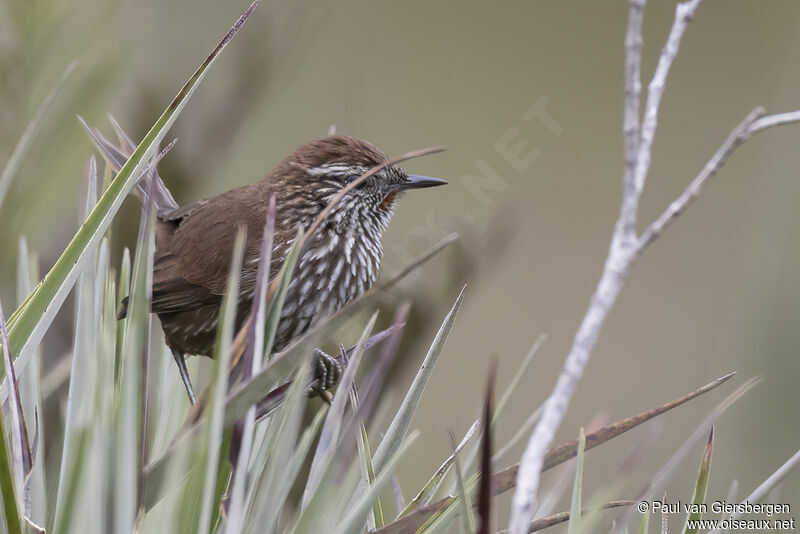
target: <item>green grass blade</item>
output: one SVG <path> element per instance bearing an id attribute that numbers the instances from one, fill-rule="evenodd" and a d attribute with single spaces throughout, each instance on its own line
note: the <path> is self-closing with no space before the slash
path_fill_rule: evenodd
<path id="1" fill-rule="evenodd" d="M 534 357 L 547 337 L 543 334 L 540 335 L 531 347 L 519 368 L 513 376 L 511 381 L 501 397 L 492 415 L 491 426 L 495 425 L 500 419 L 509 401 L 529 369 Z M 476 470 L 476 464 L 480 448 L 479 444 L 475 444 L 471 449 L 464 464 L 464 471 L 468 476 L 473 474 Z M 518 431 L 514 437 L 518 439 L 522 437 Z M 451 490 L 455 490 L 454 486 Z"/>
<path id="2" fill-rule="evenodd" d="M 517 389 L 523 377 L 526 375 L 535 355 L 536 355 L 546 339 L 546 334 L 540 334 L 534 343 L 517 371 L 513 376 L 511 381 L 501 397 L 497 405 L 492 418 L 493 424 L 497 422 L 501 416 L 511 397 Z"/>
<path id="3" fill-rule="evenodd" d="M 277 288 L 269 303 L 264 324 L 264 349 L 263 354 L 267 357 L 265 366 L 245 384 L 241 386 L 231 394 L 226 411 L 226 427 L 241 419 L 252 405 L 262 398 L 265 391 L 270 391 L 281 380 L 293 373 L 299 363 L 298 359 L 287 354 L 279 358 L 269 358 L 291 277 L 299 257 L 300 248 L 297 244 L 302 243 L 304 233 L 300 229 L 277 276 Z"/>
<path id="4" fill-rule="evenodd" d="M 20 494 L 21 485 L 19 483 L 22 477 L 21 466 L 14 460 L 14 453 L 13 432 L 7 433 L 5 419 L 0 409 L 0 491 L 2 495 L 3 506 L 6 529 L 9 534 L 22 533 L 23 517 Z M 0 307 L 0 328 L 3 338 L 7 337 L 5 322 Z M 10 356 L 7 349 L 4 345 L 3 349 L 6 366 L 10 361 Z M 14 398 L 14 393 L 10 392 L 9 399 Z"/>
<path id="5" fill-rule="evenodd" d="M 334 534 L 360 534 L 363 530 L 369 513 L 381 492 L 391 480 L 399 461 L 406 453 L 417 437 L 418 432 L 412 432 L 400 445 L 387 460 L 376 478 L 375 483 L 364 492 L 334 530 Z"/>
<path id="6" fill-rule="evenodd" d="M 324 408 L 317 413 L 312 421 L 305 429 L 299 441 L 291 452 L 289 459 L 286 463 L 281 461 L 282 456 L 280 448 L 270 454 L 269 465 L 264 477 L 259 483 L 258 488 L 251 492 L 252 500 L 250 506 L 257 502 L 265 503 L 255 507 L 255 515 L 250 531 L 261 534 L 278 531 L 278 520 L 292 486 L 296 480 L 326 416 L 326 409 Z M 282 406 L 281 411 L 286 410 L 288 406 L 292 406 L 289 394 L 286 405 Z M 290 440 L 276 439 L 279 444 Z M 302 411 L 298 410 L 298 424 Z M 298 400 L 304 398 L 298 394 Z M 298 388 L 299 392 L 305 388 Z M 263 499 L 258 498 L 263 495 Z"/>
<path id="7" fill-rule="evenodd" d="M 579 435 L 577 455 L 577 462 L 570 509 L 570 518 L 568 528 L 568 534 L 578 534 L 581 530 L 582 508 L 582 490 L 583 478 L 584 456 L 586 445 L 586 436 L 582 426 L 579 431 Z"/>
<path id="8" fill-rule="evenodd" d="M 537 409 L 532 412 L 526 420 L 517 430 L 510 440 L 499 450 L 495 453 L 494 458 L 495 462 L 500 462 L 513 448 L 525 438 L 529 436 L 533 427 L 538 420 L 544 405 L 540 405 Z"/>
<path id="9" fill-rule="evenodd" d="M 77 286 L 74 334 L 70 376 L 64 425 L 64 436 L 61 455 L 62 460 L 56 499 L 56 515 L 60 513 L 59 507 L 63 506 L 64 496 L 69 480 L 67 476 L 75 456 L 75 447 L 94 418 L 95 399 L 95 375 L 97 355 L 97 345 L 96 340 L 99 318 L 95 312 L 95 282 L 97 266 L 97 253 L 92 253 L 88 255 L 88 261 L 82 268 Z M 88 188 L 84 210 L 84 216 L 88 215 L 96 202 L 96 164 L 93 157 L 89 159 Z"/>
<path id="10" fill-rule="evenodd" d="M 705 505 L 710 473 L 710 469 L 712 456 L 714 435 L 714 427 L 712 426 L 709 434 L 709 438 L 705 448 L 694 490 L 692 504 L 696 507 L 697 511 L 693 510 L 688 514 L 686 524 L 683 531 L 686 534 L 696 534 L 699 529 L 695 528 L 689 528 L 689 521 L 696 521 L 700 519 L 703 514 L 698 510 Z"/>
<path id="11" fill-rule="evenodd" d="M 245 518 L 245 505 L 248 471 L 248 466 L 250 461 L 253 442 L 255 407 L 251 407 L 246 416 L 246 421 L 243 427 L 241 441 L 239 445 L 239 454 L 236 460 L 236 465 L 232 467 L 230 501 L 224 529 L 225 534 L 236 534 L 242 532 Z"/>
<path id="12" fill-rule="evenodd" d="M 464 473 L 461 467 L 456 450 L 455 436 L 450 431 L 451 446 L 453 450 L 454 465 L 458 490 L 457 500 L 460 508 L 460 515 L 466 524 L 467 532 L 471 533 L 475 532 L 477 527 L 471 500 L 471 496 L 468 490 L 466 481 L 464 477 Z"/>
<path id="13" fill-rule="evenodd" d="M 125 198 L 134 186 L 142 172 L 156 154 L 159 144 L 175 121 L 219 54 L 236 34 L 261 0 L 254 1 L 190 78 L 158 119 L 106 190 L 82 227 L 73 238 L 48 274 L 26 302 L 9 320 L 10 352 L 14 355 L 20 354 L 27 345 L 38 343 L 71 289 L 86 258 L 96 247 Z"/>
<path id="14" fill-rule="evenodd" d="M 267 310 L 267 300 L 270 282 L 269 277 L 274 241 L 276 198 L 272 194 L 268 204 L 259 252 L 259 258 L 251 307 L 251 318 L 252 324 L 247 334 L 247 345 L 242 356 L 242 377 L 244 381 L 248 380 L 256 373 L 262 369 L 264 362 L 264 339 L 266 332 Z"/>
<path id="15" fill-rule="evenodd" d="M 650 513 L 649 512 L 642 514 L 642 518 L 640 522 L 639 529 L 639 534 L 649 534 Z"/>
<path id="16" fill-rule="evenodd" d="M 366 484 L 370 485 L 374 484 L 375 478 L 374 466 L 372 464 L 372 454 L 367 430 L 363 420 L 358 421 L 359 427 L 359 433 L 357 445 L 362 473 L 362 479 Z M 381 501 L 379 497 L 373 510 L 373 515 L 368 522 L 368 530 L 372 531 L 385 525 Z M 359 404 L 358 395 L 355 384 L 350 390 L 350 399 L 352 407 L 354 413 L 357 413 Z"/>
<path id="17" fill-rule="evenodd" d="M 290 351 L 271 360 L 245 384 L 241 384 L 232 391 L 226 403 L 224 422 L 224 428 L 228 429 L 245 416 L 250 407 L 264 396 L 264 391 L 270 391 L 284 381 L 286 377 L 295 373 L 301 361 L 299 351 Z M 171 446 L 158 458 L 151 462 L 146 471 L 144 492 L 145 498 L 145 508 L 148 509 L 159 500 L 164 490 L 166 469 L 177 450 L 189 446 L 199 433 L 199 425 L 195 424 L 175 440 Z M 267 331 L 265 338 L 273 338 L 280 318 L 280 313 L 291 276 L 299 255 L 298 243 L 302 241 L 302 233 L 300 232 L 286 258 L 277 279 L 277 289 L 270 302 L 264 327 Z M 268 340 L 270 347 L 273 341 Z"/>
<path id="18" fill-rule="evenodd" d="M 114 531 L 120 533 L 128 532 L 134 527 L 140 504 L 140 474 L 143 461 L 144 427 L 144 397 L 146 393 L 141 389 L 144 383 L 149 344 L 150 318 L 150 304 L 152 288 L 152 271 L 155 236 L 155 205 L 151 202 L 143 207 L 130 284 L 129 306 L 123 334 L 119 384 L 115 402 L 115 443 L 113 447 L 116 471 L 114 479 L 114 506 L 113 521 Z"/>
<path id="19" fill-rule="evenodd" d="M 407 433 L 423 392 L 434 369 L 437 361 L 452 327 L 463 299 L 466 286 L 463 287 L 453 306 L 445 318 L 436 335 L 421 366 L 406 395 L 400 408 L 391 423 L 384 437 L 378 447 L 373 458 L 373 465 L 377 473 L 381 472 L 387 459 L 397 449 Z"/>
<path id="20" fill-rule="evenodd" d="M 10 156 L 0 175 L 0 206 L 1 206 L 11 183 L 19 170 L 24 159 L 27 154 L 44 119 L 62 88 L 78 63 L 74 59 L 67 67 L 62 75 L 56 84 L 51 90 L 37 110 L 32 120 L 30 121 Z"/>
<path id="21" fill-rule="evenodd" d="M 303 230 L 299 230 L 292 247 L 289 251 L 278 274 L 278 285 L 274 295 L 268 307 L 265 322 L 264 349 L 263 353 L 269 361 L 275 336 L 280 320 L 281 313 L 292 275 L 300 254 L 304 236 Z"/>
<path id="22" fill-rule="evenodd" d="M 205 477 L 201 499 L 201 510 L 197 532 L 202 533 L 210 532 L 213 524 L 212 511 L 220 505 L 215 497 L 220 471 L 221 452 L 223 448 L 223 424 L 225 403 L 228 387 L 228 375 L 239 295 L 239 285 L 243 259 L 246 233 L 244 227 L 240 227 L 235 240 L 231 261 L 231 266 L 228 278 L 226 294 L 222 306 L 217 335 L 215 351 L 215 370 L 208 414 L 207 447 L 206 464 L 204 468 Z"/>
<path id="23" fill-rule="evenodd" d="M 4 347 L 3 352 L 4 369 L 9 377 L 5 384 L 9 389 L 8 401 L 9 407 L 8 411 L 10 428 L 9 432 L 11 455 L 13 462 L 13 469 L 15 480 L 15 486 L 18 490 L 19 506 L 24 517 L 26 508 L 23 500 L 24 490 L 28 476 L 32 469 L 33 463 L 27 427 L 22 409 L 22 402 L 19 385 L 9 351 Z M 2 334 L 1 338 L 5 346 L 8 340 L 4 314 L 0 303 L 0 330 Z"/>
<path id="24" fill-rule="evenodd" d="M 297 458 L 297 445 L 307 401 L 306 386 L 311 367 L 311 358 L 305 358 L 290 386 L 284 402 L 269 419 L 260 423 L 267 428 L 261 438 L 254 440 L 255 453 L 252 464 L 252 469 L 248 476 L 253 479 L 248 492 L 246 505 L 250 513 L 249 528 L 258 532 L 273 532 L 278 530 L 277 524 L 290 490 L 294 484 L 311 442 L 301 446 L 302 459 Z M 313 435 L 304 434 L 304 438 L 313 441 L 323 420 L 314 425 Z M 318 413 L 314 420 L 320 418 Z"/>
<path id="25" fill-rule="evenodd" d="M 398 518 L 404 516 L 422 505 L 427 504 L 436 492 L 441 482 L 447 474 L 452 466 L 455 458 L 455 453 L 459 453 L 472 437 L 480 424 L 480 420 L 476 420 L 467 431 L 461 441 L 456 447 L 454 454 L 451 454 L 434 473 L 423 487 L 413 499 L 408 503 L 400 514 L 398 514 Z"/>
<path id="26" fill-rule="evenodd" d="M 44 525 L 47 514 L 47 501 L 45 481 L 43 444 L 45 441 L 43 425 L 38 424 L 39 415 L 42 414 L 42 401 L 40 383 L 42 378 L 41 373 L 41 349 L 37 346 L 33 353 L 34 360 L 20 374 L 20 379 L 23 411 L 28 414 L 28 419 L 34 422 L 34 439 L 39 442 L 38 450 L 32 450 L 33 456 L 33 468 L 26 485 L 25 499 L 26 515 L 30 520 L 39 525 Z M 38 280 L 37 258 L 28 251 L 27 243 L 24 238 L 20 239 L 17 272 L 17 297 L 20 304 L 31 291 L 31 280 Z"/>
<path id="27" fill-rule="evenodd" d="M 130 251 L 127 247 L 124 247 L 121 263 L 117 295 L 117 314 L 122 308 L 123 300 L 129 295 L 130 287 L 131 260 Z M 127 321 L 118 321 L 116 325 L 117 332 L 116 335 L 116 344 L 114 356 L 114 373 L 115 381 L 119 381 L 120 377 L 124 335 Z"/>
<path id="28" fill-rule="evenodd" d="M 67 483 L 63 492 L 63 505 L 59 510 L 58 506 L 54 522 L 58 526 L 58 530 L 54 527 L 47 530 L 50 532 L 68 533 L 71 529 L 76 510 L 75 504 L 79 497 L 84 467 L 88 450 L 88 444 L 90 437 L 90 429 L 83 429 L 79 434 L 77 445 L 75 448 L 75 457 L 70 464 L 66 474 L 67 478 Z"/>
<path id="29" fill-rule="evenodd" d="M 586 450 L 594 448 L 650 420 L 687 403 L 719 387 L 731 379 L 736 373 L 729 373 L 681 397 L 658 407 L 617 422 L 589 434 L 586 441 Z M 454 501 L 453 497 L 446 497 L 401 518 L 379 530 L 379 534 L 403 534 L 417 531 L 424 526 L 430 526 L 441 517 L 452 514 Z M 545 458 L 543 472 L 562 464 L 577 455 L 578 440 L 571 440 L 549 450 Z M 499 495 L 514 487 L 519 466 L 518 464 L 496 472 L 492 476 L 492 495 Z M 713 414 L 717 417 L 732 403 L 746 392 L 755 383 L 751 380 L 739 388 L 719 405 Z M 472 477 L 467 484 L 474 484 L 478 477 Z"/>
<path id="30" fill-rule="evenodd" d="M 158 394 L 157 399 L 153 401 L 158 408 L 153 425 L 152 437 L 150 451 L 150 458 L 164 453 L 170 442 L 179 430 L 185 418 L 189 405 L 186 393 L 179 374 L 176 372 L 174 359 L 170 350 L 162 341 L 158 344 L 162 347 L 154 363 L 158 368 Z M 157 331 L 153 334 L 158 335 Z"/>
<path id="31" fill-rule="evenodd" d="M 305 508 L 316 490 L 329 463 L 333 458 L 338 447 L 340 431 L 343 425 L 343 421 L 349 393 L 355 378 L 355 374 L 361 359 L 364 344 L 374 326 L 377 316 L 377 311 L 372 316 L 360 337 L 356 350 L 343 375 L 339 385 L 338 393 L 334 398 L 321 433 L 319 442 L 311 466 L 301 505 Z"/>

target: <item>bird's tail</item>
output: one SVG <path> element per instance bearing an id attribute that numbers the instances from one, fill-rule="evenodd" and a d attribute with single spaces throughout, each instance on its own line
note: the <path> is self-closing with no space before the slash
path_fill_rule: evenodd
<path id="1" fill-rule="evenodd" d="M 136 148 L 136 143 L 127 135 L 113 116 L 109 115 L 109 119 L 118 139 L 118 146 L 104 138 L 98 129 L 91 128 L 82 119 L 81 121 L 94 145 L 115 172 L 119 171 Z M 153 190 L 157 214 L 165 214 L 173 211 L 179 207 L 177 203 L 154 167 L 144 174 L 132 191 L 143 205 L 148 201 L 149 191 Z M 151 190 L 151 180 L 155 182 Z"/>

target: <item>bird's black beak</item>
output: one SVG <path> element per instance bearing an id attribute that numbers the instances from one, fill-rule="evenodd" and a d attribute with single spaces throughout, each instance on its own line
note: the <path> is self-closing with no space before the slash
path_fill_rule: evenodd
<path id="1" fill-rule="evenodd" d="M 419 175 L 407 175 L 407 181 L 399 184 L 395 184 L 393 188 L 396 191 L 401 191 L 409 189 L 416 189 L 434 187 L 448 184 L 448 181 L 438 178 Z"/>

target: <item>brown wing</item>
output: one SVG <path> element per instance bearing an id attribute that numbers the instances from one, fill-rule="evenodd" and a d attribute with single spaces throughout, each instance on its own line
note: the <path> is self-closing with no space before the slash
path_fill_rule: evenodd
<path id="1" fill-rule="evenodd" d="M 247 228 L 245 259 L 240 284 L 242 293 L 246 294 L 251 291 L 255 283 L 260 245 L 267 206 L 263 187 L 246 186 L 228 192 L 216 197 L 178 209 L 159 223 L 156 256 L 154 263 L 152 312 L 165 313 L 186 311 L 206 306 L 218 306 L 225 291 L 236 232 L 240 224 Z"/>

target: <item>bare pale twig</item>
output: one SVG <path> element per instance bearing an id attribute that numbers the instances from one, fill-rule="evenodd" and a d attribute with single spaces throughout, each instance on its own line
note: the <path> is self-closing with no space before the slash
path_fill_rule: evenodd
<path id="1" fill-rule="evenodd" d="M 648 87 L 648 93 L 637 152 L 637 157 L 634 181 L 637 192 L 640 196 L 648 174 L 650 164 L 652 145 L 657 127 L 658 113 L 667 78 L 671 67 L 678 52 L 680 43 L 688 23 L 703 0 L 690 0 L 677 5 L 675 19 L 666 43 L 660 56 L 656 70 Z"/>
<path id="2" fill-rule="evenodd" d="M 628 27 L 625 40 L 626 56 L 625 81 L 625 100 L 623 122 L 624 146 L 625 153 L 624 198 L 635 198 L 635 183 L 634 178 L 636 165 L 640 126 L 639 110 L 641 87 L 641 56 L 643 11 L 646 0 L 634 0 L 630 2 Z M 635 233 L 635 226 L 636 210 L 623 206 L 621 218 L 625 233 Z"/>
<path id="3" fill-rule="evenodd" d="M 530 438 L 522 458 L 516 480 L 517 489 L 512 500 L 510 534 L 526 533 L 534 508 L 543 462 L 599 336 L 600 332 L 634 262 L 697 197 L 708 182 L 721 168 L 737 148 L 752 135 L 771 127 L 800 122 L 800 111 L 763 116 L 764 110 L 756 107 L 732 132 L 702 170 L 681 195 L 638 238 L 636 230 L 636 219 L 640 197 L 649 171 L 651 151 L 657 125 L 658 112 L 666 81 L 687 25 L 702 0 L 688 0 L 677 5 L 674 22 L 654 75 L 648 87 L 648 96 L 641 125 L 638 116 L 639 112 L 642 14 L 646 0 L 631 0 L 626 40 L 625 103 L 623 126 L 625 145 L 625 163 L 623 196 L 620 210 L 602 275 L 585 315 L 578 329 L 555 386 L 545 403 L 541 417 Z"/>
<path id="4" fill-rule="evenodd" d="M 665 229 L 697 198 L 708 181 L 715 176 L 733 152 L 752 135 L 769 128 L 794 123 L 800 122 L 800 111 L 789 112 L 763 116 L 765 110 L 759 107 L 750 112 L 740 124 L 735 128 L 702 170 L 675 201 L 643 232 L 637 247 L 637 254 L 641 254 L 646 247 L 661 236 Z"/>

